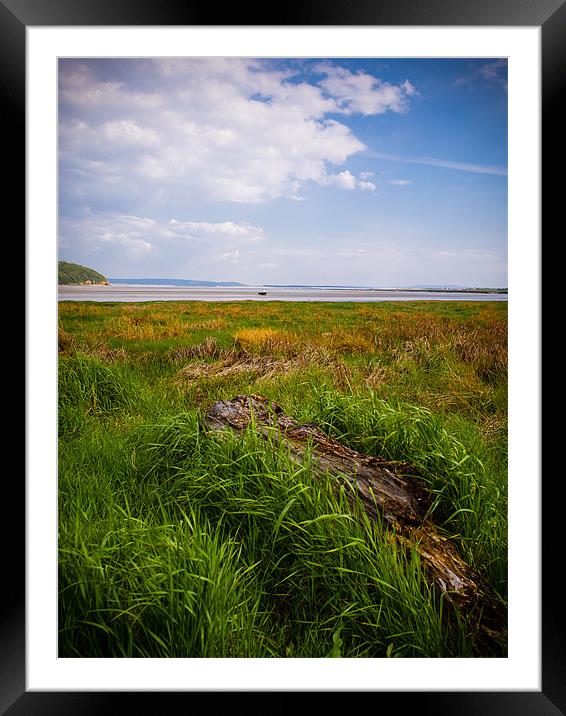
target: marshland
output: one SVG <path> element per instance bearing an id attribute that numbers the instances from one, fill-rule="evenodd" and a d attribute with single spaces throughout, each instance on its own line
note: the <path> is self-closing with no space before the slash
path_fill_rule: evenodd
<path id="1" fill-rule="evenodd" d="M 240 433 L 210 430 L 205 417 L 216 402 L 251 394 L 275 403 L 298 423 L 313 425 L 331 439 L 361 454 L 408 465 L 430 498 L 426 517 L 480 579 L 505 614 L 507 596 L 507 303 L 475 301 L 331 302 L 263 302 L 166 301 L 141 303 L 59 302 L 58 391 L 59 657 L 233 657 L 282 658 L 503 657 L 507 652 L 506 636 L 478 640 L 481 615 L 463 610 L 435 585 L 418 549 L 403 542 L 386 520 L 363 515 L 331 474 L 321 475 L 309 458 L 294 461 L 283 444 L 268 440 L 251 424 Z"/>

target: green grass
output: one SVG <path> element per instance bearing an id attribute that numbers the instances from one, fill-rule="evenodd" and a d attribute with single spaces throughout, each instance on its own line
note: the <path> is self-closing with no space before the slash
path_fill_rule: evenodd
<path id="1" fill-rule="evenodd" d="M 298 421 L 313 422 L 330 435 L 365 453 L 415 464 L 434 496 L 431 518 L 456 544 L 463 557 L 505 602 L 507 585 L 506 344 L 506 305 L 454 302 L 386 304 L 203 303 L 99 304 L 65 302 L 59 305 L 59 655 L 63 657 L 436 657 L 504 656 L 505 645 L 479 649 L 465 615 L 447 619 L 447 606 L 429 584 L 415 550 L 404 550 L 383 525 L 352 511 L 344 493 L 335 494 L 329 481 L 313 475 L 308 459 L 299 467 L 284 452 L 249 429 L 243 437 L 207 433 L 201 418 L 215 400 L 256 392 L 276 401 Z"/>

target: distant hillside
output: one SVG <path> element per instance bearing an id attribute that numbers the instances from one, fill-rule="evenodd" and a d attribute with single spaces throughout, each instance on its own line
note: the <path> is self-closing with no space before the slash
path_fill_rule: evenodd
<path id="1" fill-rule="evenodd" d="M 63 261 L 58 261 L 58 285 L 79 284 L 107 284 L 108 282 L 105 276 L 90 268 L 74 263 Z"/>

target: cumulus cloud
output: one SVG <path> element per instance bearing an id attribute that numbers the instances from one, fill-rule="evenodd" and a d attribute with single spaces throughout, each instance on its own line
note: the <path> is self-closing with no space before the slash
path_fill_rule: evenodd
<path id="1" fill-rule="evenodd" d="M 415 86 L 408 80 L 404 80 L 401 84 L 401 89 L 403 90 L 407 97 L 418 96 L 419 94 Z"/>
<path id="2" fill-rule="evenodd" d="M 328 95 L 336 101 L 337 109 L 345 114 L 359 113 L 363 115 L 378 115 L 390 111 L 401 113 L 408 110 L 408 98 L 417 94 L 416 89 L 408 79 L 397 85 L 386 82 L 363 71 L 352 72 L 344 67 L 325 64 L 321 64 L 318 69 L 327 76 L 318 83 Z"/>
<path id="3" fill-rule="evenodd" d="M 179 221 L 175 219 L 170 219 L 168 225 L 175 235 L 185 238 L 197 239 L 209 236 L 220 236 L 225 238 L 229 238 L 233 237 L 250 241 L 256 241 L 263 238 L 263 229 L 249 224 L 239 224 L 231 221 L 217 222 L 215 223 L 203 221 L 198 222 L 188 221 Z"/>
<path id="4" fill-rule="evenodd" d="M 395 186 L 406 186 L 411 184 L 415 180 L 409 179 L 390 179 L 388 183 Z"/>
<path id="5" fill-rule="evenodd" d="M 375 191 L 376 185 L 372 182 L 362 180 L 356 177 L 348 170 L 345 170 L 337 174 L 327 175 L 320 183 L 328 186 L 333 185 L 346 190 L 354 190 L 358 188 L 367 191 Z"/>
<path id="6" fill-rule="evenodd" d="M 220 58 L 105 60 L 61 60 L 59 70 L 59 144 L 61 203 L 98 211 L 107 210 L 119 186 L 121 205 L 132 211 L 167 202 L 180 206 L 186 199 L 248 203 L 259 203 L 283 197 L 299 200 L 306 184 L 373 191 L 376 186 L 366 177 L 355 178 L 347 171 L 332 171 L 366 147 L 336 115 L 358 113 L 365 115 L 406 111 L 409 99 L 416 91 L 409 81 L 394 86 L 362 71 L 355 73 L 330 63 L 317 68 L 324 78 L 315 85 L 305 81 L 293 69 L 275 69 L 268 61 Z"/>
<path id="7" fill-rule="evenodd" d="M 361 189 L 365 191 L 374 191 L 376 187 L 375 183 L 368 181 L 357 181 L 357 186 Z"/>
<path id="8" fill-rule="evenodd" d="M 65 218 L 60 221 L 59 234 L 60 257 L 88 265 L 95 265 L 104 273 L 112 275 L 151 275 L 153 268 L 157 263 L 173 277 L 191 277 L 203 270 L 206 277 L 210 271 L 209 266 L 221 261 L 236 263 L 248 247 L 254 246 L 265 238 L 263 228 L 254 225 L 229 221 L 217 222 L 172 220 L 160 222 L 150 218 L 131 215 L 115 215 L 100 217 L 88 217 L 80 219 Z"/>

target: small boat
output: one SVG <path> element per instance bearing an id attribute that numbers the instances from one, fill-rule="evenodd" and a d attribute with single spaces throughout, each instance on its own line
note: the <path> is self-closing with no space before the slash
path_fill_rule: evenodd
<path id="1" fill-rule="evenodd" d="M 257 292 L 259 296 L 260 295 L 266 295 L 267 293 L 267 291 L 263 290 L 261 290 Z"/>

